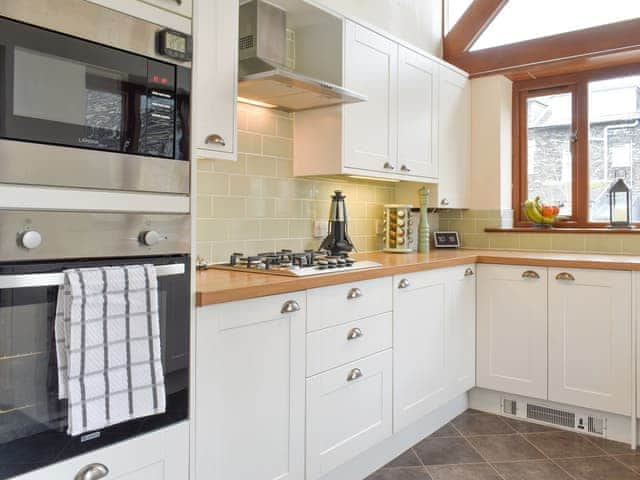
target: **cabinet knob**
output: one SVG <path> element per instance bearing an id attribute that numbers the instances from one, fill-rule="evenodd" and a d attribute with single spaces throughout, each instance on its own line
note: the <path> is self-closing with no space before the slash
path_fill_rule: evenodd
<path id="1" fill-rule="evenodd" d="M 290 300 L 286 302 L 285 302 L 281 310 L 281 314 L 286 314 L 300 311 L 302 309 L 301 308 L 298 302 L 294 300 Z"/>
<path id="2" fill-rule="evenodd" d="M 42 235 L 38 231 L 32 230 L 28 230 L 21 234 L 19 238 L 19 242 L 20 246 L 26 249 L 31 250 L 36 248 L 40 246 L 42 242 Z"/>
<path id="3" fill-rule="evenodd" d="M 353 381 L 363 376 L 363 375 L 362 371 L 358 368 L 355 368 L 351 370 L 347 378 L 347 381 Z"/>
<path id="4" fill-rule="evenodd" d="M 466 277 L 473 276 L 474 274 L 474 272 L 472 268 L 466 268 L 464 275 Z"/>
<path id="5" fill-rule="evenodd" d="M 575 281 L 575 277 L 570 273 L 566 272 L 561 272 L 556 275 L 556 280 L 567 281 Z"/>
<path id="6" fill-rule="evenodd" d="M 347 336 L 347 340 L 354 340 L 363 336 L 363 333 L 360 328 L 355 327 L 350 330 Z"/>
<path id="7" fill-rule="evenodd" d="M 529 279 L 539 279 L 540 277 L 538 273 L 534 271 L 530 270 L 529 270 L 522 272 L 522 278 Z"/>
<path id="8" fill-rule="evenodd" d="M 223 137 L 217 134 L 212 134 L 207 136 L 205 140 L 205 144 L 215 144 L 223 147 L 226 146 L 226 142 Z"/>
<path id="9" fill-rule="evenodd" d="M 410 286 L 410 282 L 406 278 L 399 281 L 398 288 L 403 289 L 407 288 Z"/>
<path id="10" fill-rule="evenodd" d="M 411 169 L 405 165 L 403 164 L 401 167 L 401 171 L 403 172 L 407 172 L 407 173 L 411 171 Z"/>
<path id="11" fill-rule="evenodd" d="M 97 480 L 101 479 L 105 477 L 109 474 L 109 469 L 105 465 L 98 463 L 95 463 L 88 465 L 79 471 L 74 478 L 74 480 Z"/>
<path id="12" fill-rule="evenodd" d="M 441 203 L 442 206 L 448 206 L 450 203 L 448 199 L 447 198 L 443 198 L 440 203 Z"/>
<path id="13" fill-rule="evenodd" d="M 396 168 L 389 162 L 385 162 L 383 166 L 384 169 L 390 170 L 394 170 Z"/>
<path id="14" fill-rule="evenodd" d="M 347 295 L 347 299 L 351 300 L 352 299 L 356 299 L 362 297 L 363 295 L 362 291 L 358 288 L 357 287 L 355 288 L 350 289 Z"/>

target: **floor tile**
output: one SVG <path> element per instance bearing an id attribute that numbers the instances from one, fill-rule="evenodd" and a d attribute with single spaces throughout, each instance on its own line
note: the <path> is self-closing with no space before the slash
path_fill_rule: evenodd
<path id="1" fill-rule="evenodd" d="M 431 480 L 431 476 L 426 471 L 423 467 L 402 467 L 400 468 L 384 468 L 377 471 L 365 479 L 367 480 Z"/>
<path id="2" fill-rule="evenodd" d="M 640 473 L 640 455 L 636 454 L 628 454 L 626 455 L 615 455 L 615 458 L 636 471 Z"/>
<path id="3" fill-rule="evenodd" d="M 611 457 L 595 457 L 593 458 L 583 458 L 565 459 L 557 460 L 558 464 L 577 480 L 636 480 L 640 479 L 640 475 L 632 471 Z"/>
<path id="4" fill-rule="evenodd" d="M 441 465 L 452 464 L 475 463 L 483 463 L 484 461 L 465 439 L 461 437 L 437 437 L 425 439 L 415 446 L 414 449 L 423 463 L 426 465 Z"/>
<path id="5" fill-rule="evenodd" d="M 429 467 L 428 470 L 433 480 L 501 480 L 494 470 L 488 464 L 480 464 L 478 465 L 461 465 L 439 466 Z"/>
<path id="6" fill-rule="evenodd" d="M 414 449 L 409 449 L 402 454 L 397 457 L 386 465 L 384 467 L 421 467 L 422 464 L 417 456 L 413 450 Z"/>
<path id="7" fill-rule="evenodd" d="M 590 441 L 605 451 L 610 454 L 632 454 L 633 452 L 631 449 L 630 444 L 594 437 L 587 437 L 589 441 Z"/>
<path id="8" fill-rule="evenodd" d="M 573 480 L 565 472 L 548 460 L 537 460 L 533 461 L 514 462 L 504 463 L 499 463 L 493 464 L 494 467 L 505 480 Z"/>
<path id="9" fill-rule="evenodd" d="M 580 435 L 569 432 L 557 431 L 558 432 L 538 433 L 524 434 L 525 438 L 532 443 L 546 455 L 552 458 L 561 458 L 580 457 L 604 455 L 604 451 Z"/>
<path id="10" fill-rule="evenodd" d="M 470 408 L 463 413 L 468 414 L 485 414 L 487 413 L 479 410 L 478 410 Z"/>
<path id="11" fill-rule="evenodd" d="M 449 423 L 448 423 L 432 434 L 431 437 L 450 436 L 460 436 L 460 435 L 456 429 Z"/>
<path id="12" fill-rule="evenodd" d="M 507 417 L 501 417 L 502 419 L 519 433 L 532 433 L 539 432 L 556 431 L 560 431 L 555 428 L 550 426 L 523 421 Z"/>
<path id="13" fill-rule="evenodd" d="M 480 453 L 488 462 L 496 462 L 526 460 L 543 459 L 544 455 L 527 441 L 518 433 L 513 435 L 481 436 L 470 437 L 468 440 Z"/>
<path id="14" fill-rule="evenodd" d="M 504 434 L 516 432 L 499 417 L 491 414 L 472 414 L 464 413 L 451 422 L 459 432 L 464 436 L 479 435 Z"/>

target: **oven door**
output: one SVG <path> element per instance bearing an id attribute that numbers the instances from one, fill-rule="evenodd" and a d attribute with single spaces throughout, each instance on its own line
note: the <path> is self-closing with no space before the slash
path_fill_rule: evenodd
<path id="1" fill-rule="evenodd" d="M 168 257 L 96 261 L 43 263 L 15 265 L 0 265 L 0 479 L 5 479 L 186 419 L 188 415 L 189 357 L 189 256 L 172 256 Z M 77 437 L 67 436 L 66 401 L 58 401 L 57 368 L 54 335 L 54 322 L 58 285 L 63 269 L 97 266 L 133 264 L 152 263 L 157 266 L 158 274 L 161 339 L 167 398 L 166 413 L 112 426 L 101 431 Z"/>

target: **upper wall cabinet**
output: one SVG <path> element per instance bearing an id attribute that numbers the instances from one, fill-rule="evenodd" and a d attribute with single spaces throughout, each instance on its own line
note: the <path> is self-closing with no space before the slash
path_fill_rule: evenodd
<path id="1" fill-rule="evenodd" d="M 470 82 L 466 75 L 440 64 L 439 68 L 438 117 L 438 144 L 439 176 L 437 202 L 437 207 L 446 208 L 470 208 L 471 142 L 471 93 Z"/>
<path id="2" fill-rule="evenodd" d="M 126 14 L 138 18 L 166 27 L 186 33 L 192 33 L 191 22 L 193 4 L 193 0 L 86 0 Z"/>
<path id="3" fill-rule="evenodd" d="M 299 176 L 344 174 L 434 182 L 438 180 L 438 88 L 439 62 L 429 57 L 400 45 L 384 36 L 352 22 L 345 21 L 343 35 L 343 86 L 367 96 L 366 102 L 297 113 L 294 147 L 294 174 Z"/>
<path id="4" fill-rule="evenodd" d="M 236 122 L 238 63 L 238 26 L 239 4 L 238 0 L 194 0 L 194 55 L 192 105 L 193 112 L 192 147 L 195 156 L 199 157 L 237 160 L 237 141 Z"/>

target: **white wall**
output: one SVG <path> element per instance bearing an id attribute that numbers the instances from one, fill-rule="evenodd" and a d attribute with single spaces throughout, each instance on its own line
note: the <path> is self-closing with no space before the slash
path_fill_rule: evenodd
<path id="1" fill-rule="evenodd" d="M 512 101 L 512 82 L 503 76 L 493 76 L 471 80 L 472 96 L 472 149 L 471 204 L 473 209 L 511 209 L 512 157 L 511 153 Z"/>
<path id="2" fill-rule="evenodd" d="M 442 9 L 442 0 L 315 0 L 315 2 L 345 16 L 360 19 L 379 28 L 436 56 L 441 57 L 442 43 L 441 35 Z"/>

